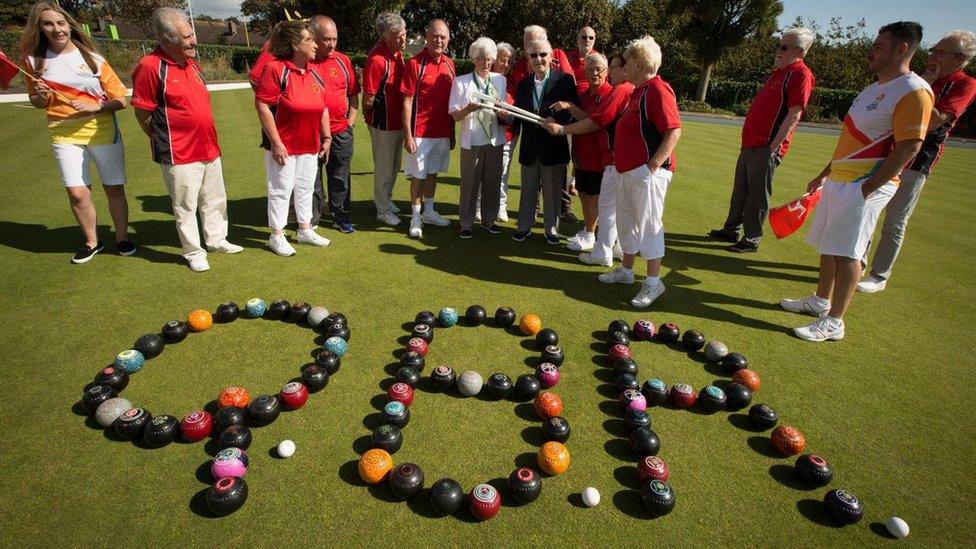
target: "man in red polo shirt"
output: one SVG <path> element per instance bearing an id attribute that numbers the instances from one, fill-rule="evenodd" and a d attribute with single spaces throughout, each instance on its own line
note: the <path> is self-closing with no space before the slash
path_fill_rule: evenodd
<path id="1" fill-rule="evenodd" d="M 150 140 L 153 160 L 161 165 L 163 178 L 170 195 L 183 255 L 193 272 L 209 271 L 207 252 L 201 245 L 196 213 L 200 213 L 207 250 L 218 252 L 239 253 L 243 248 L 227 241 L 228 227 L 225 190 L 221 165 L 220 150 L 209 95 L 196 60 L 196 42 L 191 26 L 182 12 L 171 8 L 160 8 L 154 11 L 152 29 L 158 29 L 157 48 L 138 62 L 133 74 L 133 104 L 137 121 Z"/>
<path id="2" fill-rule="evenodd" d="M 324 170 L 320 168 L 313 197 L 312 210 L 312 225 L 319 225 L 325 200 L 322 178 L 328 177 L 328 207 L 337 228 L 344 234 L 355 232 L 350 220 L 350 169 L 353 152 L 354 136 L 353 128 L 358 109 L 358 96 L 360 89 L 353 66 L 349 57 L 337 50 L 338 32 L 334 21 L 330 17 L 320 15 L 310 19 L 310 25 L 318 46 L 315 59 L 310 63 L 311 68 L 319 73 L 326 83 L 326 105 L 329 112 L 332 140 L 329 157 Z"/>
<path id="3" fill-rule="evenodd" d="M 793 28 L 784 32 L 776 52 L 774 71 L 752 102 L 743 127 L 741 150 L 736 166 L 734 182 L 727 218 L 722 229 L 709 231 L 712 237 L 734 243 L 726 249 L 738 253 L 757 252 L 762 235 L 762 228 L 768 212 L 774 172 L 788 150 L 792 134 L 807 104 L 815 84 L 814 76 L 803 60 L 816 35 L 807 28 Z M 739 226 L 743 227 L 744 233 L 740 241 Z"/>
<path id="4" fill-rule="evenodd" d="M 402 122 L 402 96 L 400 90 L 404 63 L 402 52 L 406 44 L 406 31 L 404 19 L 396 13 L 384 12 L 377 16 L 375 27 L 379 40 L 368 53 L 363 74 L 363 110 L 370 133 L 374 167 L 374 199 L 377 219 L 391 226 L 399 225 L 400 219 L 395 215 L 399 212 L 392 200 L 392 192 L 400 166 L 403 143 Z"/>
<path id="5" fill-rule="evenodd" d="M 885 207 L 885 217 L 880 239 L 871 267 L 870 273 L 858 283 L 857 290 L 868 294 L 884 290 L 903 241 L 908 222 L 920 197 L 921 192 L 927 178 L 941 154 L 946 140 L 958 120 L 976 97 L 976 80 L 962 71 L 976 54 L 976 34 L 965 30 L 953 30 L 948 33 L 930 50 L 926 72 L 921 75 L 931 86 L 935 98 L 927 133 L 920 150 L 910 164 L 900 173 L 900 182 L 894 195 Z M 867 264 L 867 253 L 862 263 Z"/>
<path id="6" fill-rule="evenodd" d="M 586 58 L 593 53 L 599 53 L 594 49 L 596 37 L 595 31 L 591 26 L 586 26 L 579 30 L 577 40 L 578 45 L 577 49 L 571 51 L 572 55 L 568 59 L 577 83 L 577 89 L 580 97 L 584 96 L 589 87 L 585 72 Z"/>
<path id="7" fill-rule="evenodd" d="M 435 19 L 428 26 L 425 37 L 426 42 L 424 50 L 407 62 L 402 81 L 403 111 L 402 119 L 405 149 L 407 153 L 404 171 L 411 180 L 411 198 L 412 218 L 409 232 L 411 236 L 421 238 L 423 223 L 446 227 L 450 222 L 433 209 L 437 174 L 448 170 L 450 152 L 454 145 L 454 121 L 447 110 L 455 73 L 454 61 L 446 55 L 450 34 L 449 28 L 445 20 Z"/>

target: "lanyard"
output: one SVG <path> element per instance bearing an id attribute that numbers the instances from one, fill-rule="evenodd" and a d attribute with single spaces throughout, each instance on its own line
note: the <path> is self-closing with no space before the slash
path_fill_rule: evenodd
<path id="1" fill-rule="evenodd" d="M 532 90 L 533 96 L 533 106 L 537 112 L 541 107 L 541 103 L 542 97 L 545 93 L 548 82 L 551 75 L 551 70 L 546 75 L 542 82 L 542 91 L 543 92 L 539 93 L 535 85 L 535 77 L 533 74 L 533 86 Z"/>
<path id="2" fill-rule="evenodd" d="M 491 140 L 493 134 L 492 127 L 493 129 L 494 116 L 484 109 L 479 109 L 477 118 L 486 137 Z M 485 80 L 484 89 L 482 89 L 478 75 L 474 72 L 473 77 L 476 89 L 487 95 L 494 96 L 494 88 L 491 83 L 490 74 Z"/>

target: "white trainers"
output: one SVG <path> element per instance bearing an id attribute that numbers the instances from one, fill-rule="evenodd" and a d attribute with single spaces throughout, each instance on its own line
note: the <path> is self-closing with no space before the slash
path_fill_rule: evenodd
<path id="1" fill-rule="evenodd" d="M 423 224 L 427 224 L 444 227 L 445 226 L 449 226 L 450 224 L 449 220 L 445 218 L 435 211 L 422 213 L 421 220 Z"/>
<path id="2" fill-rule="evenodd" d="M 586 252 L 579 254 L 578 258 L 582 262 L 589 265 L 594 265 L 610 267 L 614 261 L 610 258 L 601 260 L 593 257 L 591 252 Z"/>
<path id="3" fill-rule="evenodd" d="M 391 210 L 393 214 L 397 215 L 401 213 L 400 209 L 395 203 L 391 201 Z"/>
<path id="4" fill-rule="evenodd" d="M 315 246 L 324 247 L 329 246 L 330 240 L 316 233 L 313 229 L 303 230 L 299 229 L 296 235 L 296 242 L 302 244 L 307 244 Z"/>
<path id="5" fill-rule="evenodd" d="M 209 261 L 204 257 L 195 257 L 188 260 L 190 270 L 194 272 L 204 272 L 210 270 Z"/>
<path id="6" fill-rule="evenodd" d="M 505 209 L 501 209 L 498 214 L 497 217 L 497 222 L 509 222 L 509 217 L 506 210 Z"/>
<path id="7" fill-rule="evenodd" d="M 865 293 L 875 293 L 884 290 L 886 286 L 886 279 L 880 278 L 873 274 L 870 274 L 863 278 L 856 286 L 857 291 Z"/>
<path id="8" fill-rule="evenodd" d="M 243 247 L 233 244 L 226 240 L 224 240 L 214 246 L 209 248 L 210 251 L 231 254 L 235 254 L 243 251 Z"/>
<path id="9" fill-rule="evenodd" d="M 276 235 L 272 234 L 269 239 L 268 244 L 269 248 L 277 254 L 283 256 L 288 256 L 295 255 L 296 251 L 287 240 L 284 235 Z"/>
<path id="10" fill-rule="evenodd" d="M 595 243 L 595 235 L 584 230 L 576 240 L 568 244 L 567 248 L 572 251 L 591 251 Z"/>
<path id="11" fill-rule="evenodd" d="M 571 243 L 573 242 L 577 242 L 585 233 L 585 229 L 582 229 L 573 235 L 567 238 L 567 242 Z"/>
<path id="12" fill-rule="evenodd" d="M 828 340 L 839 340 L 843 338 L 845 334 L 845 326 L 842 319 L 837 319 L 827 316 L 823 316 L 807 326 L 799 327 L 794 329 L 794 334 L 799 338 L 807 341 L 820 342 Z"/>
<path id="13" fill-rule="evenodd" d="M 829 300 L 825 305 L 820 303 L 820 298 L 814 294 L 806 298 L 800 299 L 782 299 L 780 302 L 781 307 L 786 310 L 791 312 L 821 317 L 825 316 L 828 312 L 830 308 Z"/>
<path id="14" fill-rule="evenodd" d="M 609 284 L 611 283 L 632 284 L 634 281 L 634 275 L 632 270 L 627 271 L 622 267 L 618 268 L 598 276 L 600 282 Z"/>
<path id="15" fill-rule="evenodd" d="M 612 249 L 612 259 L 623 260 L 623 252 L 621 247 L 619 243 L 615 243 Z"/>
<path id="16" fill-rule="evenodd" d="M 660 281 L 655 284 L 650 285 L 645 281 L 642 285 L 641 289 L 635 297 L 631 300 L 631 304 L 637 308 L 645 308 L 652 304 L 656 298 L 660 296 L 665 290 L 665 285 Z"/>
<path id="17" fill-rule="evenodd" d="M 423 223 L 420 217 L 416 216 L 412 216 L 409 231 L 409 236 L 417 238 L 421 238 L 423 234 Z"/>
<path id="18" fill-rule="evenodd" d="M 376 217 L 377 220 L 391 226 L 397 226 L 401 221 L 397 215 L 391 211 L 384 214 L 378 214 Z"/>

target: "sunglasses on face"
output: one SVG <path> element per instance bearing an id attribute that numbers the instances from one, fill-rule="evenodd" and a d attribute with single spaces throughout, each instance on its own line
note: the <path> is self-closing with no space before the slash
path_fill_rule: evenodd
<path id="1" fill-rule="evenodd" d="M 548 56 L 548 52 L 540 52 L 536 53 L 529 53 L 530 57 L 534 59 L 539 58 L 544 58 Z"/>
<path id="2" fill-rule="evenodd" d="M 595 40 L 596 37 L 594 36 L 581 35 L 580 38 L 587 40 Z"/>

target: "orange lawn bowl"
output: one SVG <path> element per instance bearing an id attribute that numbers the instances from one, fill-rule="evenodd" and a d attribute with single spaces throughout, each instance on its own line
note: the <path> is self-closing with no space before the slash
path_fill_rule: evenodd
<path id="1" fill-rule="evenodd" d="M 250 402 L 251 398 L 246 388 L 233 386 L 224 389 L 221 393 L 218 399 L 218 408 L 232 407 L 246 408 Z"/>
<path id="2" fill-rule="evenodd" d="M 189 313 L 187 323 L 193 332 L 201 332 L 207 330 L 212 326 L 213 320 L 211 313 L 209 311 L 202 309 L 198 309 Z"/>
<path id="3" fill-rule="evenodd" d="M 570 465 L 570 455 L 566 446 L 561 443 L 553 441 L 548 441 L 540 449 L 537 456 L 537 461 L 541 469 L 546 473 L 550 475 L 557 475 L 566 472 Z"/>
<path id="4" fill-rule="evenodd" d="M 551 392 L 546 392 L 538 395 L 534 401 L 534 408 L 537 415 L 543 420 L 562 415 L 563 409 L 563 404 L 560 397 L 556 394 Z"/>
<path id="5" fill-rule="evenodd" d="M 785 456 L 797 455 L 803 452 L 806 446 L 805 436 L 797 429 L 790 426 L 779 426 L 774 429 L 771 435 L 771 441 L 772 445 L 776 451 Z"/>
<path id="6" fill-rule="evenodd" d="M 536 335 L 542 328 L 542 321 L 536 314 L 526 314 L 521 317 L 519 324 L 520 329 L 524 335 Z"/>
<path id="7" fill-rule="evenodd" d="M 742 369 L 737 371 L 733 374 L 732 379 L 735 382 L 746 386 L 750 391 L 754 393 L 758 391 L 761 385 L 761 379 L 755 371 L 748 369 Z"/>
<path id="8" fill-rule="evenodd" d="M 366 483 L 374 485 L 384 481 L 387 477 L 394 466 L 393 460 L 390 454 L 384 450 L 377 448 L 369 450 L 362 455 L 358 465 L 358 471 L 360 476 Z"/>

